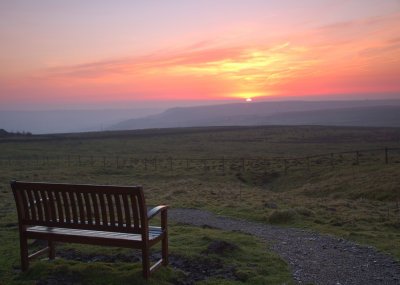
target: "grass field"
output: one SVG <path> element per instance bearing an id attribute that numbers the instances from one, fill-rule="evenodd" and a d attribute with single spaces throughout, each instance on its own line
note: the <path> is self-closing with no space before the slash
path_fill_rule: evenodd
<path id="1" fill-rule="evenodd" d="M 295 127 L 226 127 L 144 130 L 138 131 L 48 135 L 11 138 L 0 141 L 0 237 L 3 242 L 0 246 L 0 275 L 6 283 L 19 283 L 44 278 L 52 272 L 63 272 L 67 275 L 79 275 L 84 284 L 93 279 L 93 272 L 98 272 L 99 281 L 125 282 L 140 279 L 140 264 L 119 263 L 115 266 L 108 263 L 87 263 L 61 259 L 51 263 L 45 261 L 35 262 L 28 274 L 21 274 L 16 269 L 19 265 L 17 223 L 14 202 L 9 184 L 11 179 L 37 181 L 129 185 L 143 184 L 148 205 L 168 204 L 174 207 L 205 209 L 221 215 L 289 227 L 303 228 L 342 237 L 374 248 L 400 260 L 400 214 L 398 202 L 400 198 L 400 150 L 389 151 L 389 162 L 385 163 L 384 148 L 400 148 L 400 129 L 393 128 Z M 212 241 L 226 239 L 228 235 L 214 229 L 194 228 L 171 223 L 171 252 L 189 259 L 210 258 L 235 269 L 240 281 L 219 280 L 218 276 L 204 283 L 236 284 L 242 282 L 254 284 L 291 282 L 287 264 L 277 256 L 269 252 L 263 244 L 256 239 L 239 233 L 231 233 L 227 241 L 239 246 L 240 250 L 224 256 L 204 256 L 203 252 Z M 181 277 L 184 273 L 166 268 L 155 274 L 153 284 L 168 284 Z M 112 255 L 116 249 L 107 249 L 74 245 L 61 245 L 65 247 L 92 252 L 101 250 Z M 178 239 L 186 240 L 190 247 L 182 246 Z M 203 159 L 217 159 L 204 165 Z M 226 164 L 221 168 L 221 158 L 226 159 Z M 159 161 L 157 166 L 151 163 L 152 158 Z M 371 152 L 362 152 L 368 149 L 377 149 Z M 320 154 L 327 154 L 319 157 L 312 157 Z M 175 159 L 171 168 L 171 158 Z"/>

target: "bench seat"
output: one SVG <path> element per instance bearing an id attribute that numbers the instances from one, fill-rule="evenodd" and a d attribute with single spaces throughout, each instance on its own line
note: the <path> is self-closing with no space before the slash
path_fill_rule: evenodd
<path id="1" fill-rule="evenodd" d="M 112 243 L 114 246 L 118 246 L 137 248 L 138 246 L 134 244 L 142 241 L 142 234 L 136 234 L 105 231 L 89 230 L 41 226 L 34 226 L 26 229 L 25 233 L 28 238 L 36 239 L 49 240 L 61 242 L 84 243 L 85 240 L 89 244 L 93 244 L 99 242 L 102 244 L 108 244 Z M 159 227 L 149 227 L 149 243 L 155 243 L 163 238 L 163 230 Z"/>

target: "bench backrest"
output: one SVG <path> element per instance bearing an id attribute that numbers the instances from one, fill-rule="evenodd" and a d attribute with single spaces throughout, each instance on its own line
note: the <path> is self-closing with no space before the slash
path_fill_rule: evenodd
<path id="1" fill-rule="evenodd" d="M 121 186 L 87 185 L 44 183 L 12 181 L 11 185 L 17 205 L 17 209 L 20 223 L 24 226 L 37 225 L 94 230 L 146 234 L 147 226 L 147 211 L 143 191 L 140 186 Z"/>

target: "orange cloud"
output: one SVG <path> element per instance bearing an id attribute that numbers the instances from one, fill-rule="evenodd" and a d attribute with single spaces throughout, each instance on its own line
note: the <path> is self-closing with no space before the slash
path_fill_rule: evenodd
<path id="1" fill-rule="evenodd" d="M 273 42 L 265 43 L 250 43 L 222 46 L 214 40 L 195 43 L 183 49 L 164 51 L 144 56 L 106 60 L 66 66 L 54 66 L 25 79 L 23 84 L 16 84 L 42 94 L 55 94 L 60 97 L 80 97 L 85 96 L 86 100 L 189 99 L 199 99 L 229 97 L 248 97 L 285 94 L 312 94 L 387 91 L 400 91 L 398 76 L 400 72 L 400 19 L 400 14 L 356 22 L 349 22 L 316 28 L 303 33 L 287 35 Z"/>

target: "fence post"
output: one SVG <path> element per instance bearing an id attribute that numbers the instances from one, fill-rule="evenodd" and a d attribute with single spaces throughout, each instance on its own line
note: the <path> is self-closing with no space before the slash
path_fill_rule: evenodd
<path id="1" fill-rule="evenodd" d="M 286 175 L 287 173 L 287 167 L 288 169 L 287 165 L 287 161 L 288 160 L 284 159 L 284 171 Z"/>
<path id="2" fill-rule="evenodd" d="M 385 164 L 388 164 L 389 160 L 388 159 L 388 149 L 389 148 L 385 147 Z"/>

